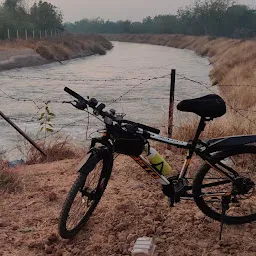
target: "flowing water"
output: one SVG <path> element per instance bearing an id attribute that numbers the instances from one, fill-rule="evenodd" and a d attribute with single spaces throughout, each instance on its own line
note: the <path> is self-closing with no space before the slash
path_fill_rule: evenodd
<path id="1" fill-rule="evenodd" d="M 43 111 L 37 108 L 44 106 L 43 102 L 52 101 L 49 105 L 51 110 L 56 116 L 53 122 L 54 131 L 64 136 L 68 135 L 76 143 L 85 143 L 88 136 L 93 132 L 102 127 L 102 123 L 91 116 L 87 133 L 88 118 L 87 113 L 78 110 L 67 104 L 61 104 L 61 101 L 72 99 L 63 89 L 66 85 L 84 96 L 94 97 L 108 106 L 128 115 L 125 118 L 157 127 L 161 127 L 167 123 L 170 83 L 170 75 L 171 69 L 176 69 L 178 74 L 182 74 L 191 79 L 209 84 L 209 72 L 211 68 L 207 59 L 198 56 L 192 51 L 152 45 L 129 43 L 113 42 L 114 48 L 104 56 L 95 56 L 67 61 L 62 64 L 54 63 L 37 67 L 24 68 L 0 72 L 0 108 L 3 113 L 12 118 L 15 123 L 34 139 L 38 136 L 40 122 L 38 118 Z M 19 158 L 20 154 L 17 150 L 10 151 L 9 150 L 24 142 L 14 129 L 0 118 L 0 151 L 9 151 L 6 155 L 11 159 Z M 201 85 L 176 77 L 175 101 L 209 94 L 208 90 Z M 149 81 L 139 80 L 164 76 L 168 77 L 155 79 Z M 21 101 L 25 99 L 35 101 Z M 14 99 L 22 99 L 17 101 Z"/>

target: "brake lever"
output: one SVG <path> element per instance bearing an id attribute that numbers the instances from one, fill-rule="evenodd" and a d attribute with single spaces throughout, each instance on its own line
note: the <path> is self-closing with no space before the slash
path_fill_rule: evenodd
<path id="1" fill-rule="evenodd" d="M 76 108 L 82 110 L 84 110 L 87 106 L 87 104 L 83 101 L 79 101 L 76 100 L 72 101 L 64 101 L 61 103 L 66 103 L 70 104 Z"/>
<path id="2" fill-rule="evenodd" d="M 79 102 L 75 100 L 73 101 L 63 101 L 62 104 L 66 103 L 70 104 L 75 107 L 76 107 L 78 103 Z M 76 104 L 74 104 L 75 101 Z"/>

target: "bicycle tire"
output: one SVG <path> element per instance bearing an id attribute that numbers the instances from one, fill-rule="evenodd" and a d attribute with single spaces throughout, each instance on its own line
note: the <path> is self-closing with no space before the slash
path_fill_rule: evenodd
<path id="1" fill-rule="evenodd" d="M 213 170 L 210 165 L 204 164 L 200 169 L 195 178 L 193 185 L 193 193 L 194 199 L 197 205 L 202 212 L 209 217 L 218 221 L 223 221 L 224 223 L 229 224 L 242 224 L 252 222 L 256 220 L 256 213 L 248 215 L 242 216 L 227 216 L 222 220 L 221 215 L 221 213 L 215 210 L 208 206 L 202 195 L 202 187 L 203 181 L 205 177 L 210 170 Z M 251 154 L 253 155 L 253 170 L 256 169 L 256 150 L 256 145 L 246 145 L 235 149 L 227 149 L 213 155 L 209 161 L 213 164 L 217 164 L 221 161 L 227 158 L 233 157 L 238 155 Z M 256 170 L 254 175 L 256 179 Z M 255 179 L 254 182 L 255 185 Z"/>
<path id="2" fill-rule="evenodd" d="M 111 154 L 107 157 L 103 157 L 98 159 L 96 164 L 92 171 L 87 172 L 89 173 L 80 172 L 77 178 L 73 184 L 67 196 L 62 208 L 60 215 L 59 224 L 59 228 L 58 226 L 60 236 L 65 239 L 70 239 L 74 237 L 85 225 L 89 219 L 99 202 L 106 188 L 111 174 L 113 163 L 113 158 Z M 100 177 L 97 183 L 96 190 L 95 194 L 96 194 L 95 198 L 92 203 L 82 216 L 80 220 L 74 225 L 74 227 L 69 229 L 67 223 L 70 213 L 73 204 L 78 194 L 82 194 L 81 189 L 84 189 L 86 185 L 86 181 L 89 175 L 95 171 L 97 164 L 102 161 L 103 164 L 100 173 Z M 89 158 L 94 157 L 98 157 L 92 154 Z M 82 201 L 85 197 L 85 195 L 82 195 Z M 81 209 L 76 209 L 79 210 Z"/>

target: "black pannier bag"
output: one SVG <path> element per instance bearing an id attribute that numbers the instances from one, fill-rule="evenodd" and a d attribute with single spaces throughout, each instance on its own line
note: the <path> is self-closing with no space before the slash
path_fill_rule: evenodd
<path id="1" fill-rule="evenodd" d="M 141 155 L 144 149 L 145 145 L 146 143 L 147 145 L 147 140 L 142 136 L 138 134 L 135 134 L 131 132 L 125 131 L 120 128 L 116 128 L 111 131 L 115 139 L 113 144 L 115 152 L 128 155 L 137 156 Z"/>

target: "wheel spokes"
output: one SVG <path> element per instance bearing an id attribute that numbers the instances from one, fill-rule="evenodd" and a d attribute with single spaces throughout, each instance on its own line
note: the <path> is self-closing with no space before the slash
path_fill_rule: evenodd
<path id="1" fill-rule="evenodd" d="M 256 214 L 256 205 L 255 184 L 256 172 L 256 154 L 239 154 L 228 157 L 222 160 L 218 165 L 227 172 L 234 175 L 234 181 L 232 181 L 228 178 L 225 179 L 221 173 L 217 172 L 211 168 L 206 174 L 201 185 L 201 196 L 209 207 L 221 214 L 221 197 L 226 195 L 227 193 L 231 193 L 231 200 L 228 211 L 225 213 L 229 216 L 236 217 L 245 216 L 253 214 Z M 239 175 L 238 177 L 236 174 L 237 172 Z"/>
<path id="2" fill-rule="evenodd" d="M 103 165 L 101 160 L 95 167 L 87 176 L 84 184 L 83 188 L 80 188 L 75 197 L 72 204 L 68 214 L 67 221 L 66 225 L 69 230 L 71 230 L 77 226 L 86 215 L 87 213 L 93 205 L 93 203 L 97 200 L 97 196 L 99 192 L 98 189 L 100 183 L 101 185 L 101 177 L 102 169 Z"/>

